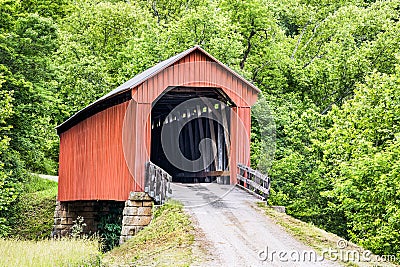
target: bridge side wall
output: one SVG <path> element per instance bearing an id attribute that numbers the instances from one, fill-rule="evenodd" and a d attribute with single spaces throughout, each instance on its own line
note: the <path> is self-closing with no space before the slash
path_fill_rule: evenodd
<path id="1" fill-rule="evenodd" d="M 57 202 L 54 215 L 54 225 L 52 235 L 52 237 L 62 237 L 71 236 L 74 224 L 76 224 L 78 217 L 82 217 L 84 225 L 82 234 L 89 235 L 99 232 L 99 226 L 102 217 L 112 213 L 120 212 L 122 219 L 121 223 L 122 227 L 120 238 L 120 243 L 124 242 L 132 237 L 150 223 L 152 218 L 153 201 L 146 192 L 131 192 L 127 201 L 123 202 L 119 201 L 83 201 Z"/>
<path id="2" fill-rule="evenodd" d="M 137 185 L 128 168 L 124 154 L 122 137 L 123 125 L 126 111 L 130 101 L 109 108 L 90 117 L 60 135 L 59 181 L 58 188 L 58 200 L 62 202 L 66 201 L 89 200 L 106 200 L 125 201 L 131 191 L 142 189 Z"/>

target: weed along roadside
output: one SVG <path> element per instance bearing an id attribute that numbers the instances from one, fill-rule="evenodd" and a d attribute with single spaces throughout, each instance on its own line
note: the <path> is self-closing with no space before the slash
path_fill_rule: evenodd
<path id="1" fill-rule="evenodd" d="M 196 260 L 192 250 L 192 245 L 194 241 L 194 228 L 188 215 L 184 212 L 182 204 L 175 201 L 169 200 L 162 206 L 154 209 L 154 217 L 150 224 L 120 246 L 104 254 L 102 261 L 103 266 L 188 266 Z"/>
<path id="2" fill-rule="evenodd" d="M 282 226 L 286 231 L 300 241 L 313 249 L 317 252 L 319 258 L 323 258 L 332 260 L 346 266 L 361 266 L 366 267 L 371 266 L 394 267 L 399 265 L 389 257 L 374 255 L 369 251 L 351 242 L 349 242 L 338 236 L 332 233 L 327 232 L 309 223 L 304 222 L 284 213 L 277 211 L 263 202 L 258 202 L 254 207 L 255 209 L 269 217 L 278 225 Z M 260 255 L 271 256 L 266 254 L 267 250 L 265 249 L 260 251 Z"/>
<path id="3" fill-rule="evenodd" d="M 162 206 L 148 206 L 141 208 L 139 214 L 148 215 L 147 209 L 150 209 L 151 223 L 128 241 L 118 247 L 122 225 L 123 207 L 108 208 L 108 213 L 99 218 L 98 231 L 93 237 L 84 234 L 85 229 L 90 221 L 84 217 L 73 219 L 70 236 L 59 239 L 49 239 L 54 220 L 54 207 L 56 202 L 57 188 L 57 183 L 33 176 L 25 186 L 26 193 L 21 196 L 21 201 L 14 207 L 13 216 L 8 219 L 14 223 L 8 239 L 0 239 L 0 267 L 21 266 L 126 266 L 145 266 L 157 264 L 168 266 L 172 265 L 181 266 L 187 266 L 196 260 L 192 252 L 192 246 L 194 238 L 194 230 L 189 217 L 184 211 L 181 204 L 173 200 L 168 201 Z"/>

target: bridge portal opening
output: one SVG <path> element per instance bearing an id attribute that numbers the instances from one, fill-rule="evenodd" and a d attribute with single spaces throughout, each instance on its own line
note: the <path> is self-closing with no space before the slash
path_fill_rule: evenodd
<path id="1" fill-rule="evenodd" d="M 151 149 L 150 160 L 165 170 L 172 176 L 173 182 L 195 183 L 206 182 L 214 182 L 225 184 L 230 184 L 230 160 L 230 107 L 233 103 L 220 88 L 189 87 L 173 87 L 167 89 L 159 98 L 154 101 L 151 114 Z"/>

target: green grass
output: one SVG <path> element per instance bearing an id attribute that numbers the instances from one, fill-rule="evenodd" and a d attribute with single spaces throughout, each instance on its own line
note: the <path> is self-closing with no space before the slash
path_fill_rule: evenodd
<path id="1" fill-rule="evenodd" d="M 25 241 L 9 239 L 8 240 L 0 239 L 0 267 L 17 266 L 47 267 L 60 266 L 99 266 L 99 260 L 100 254 L 98 241 L 86 239 L 71 239 L 53 240 L 31 241 Z"/>
<path id="2" fill-rule="evenodd" d="M 258 202 L 257 205 L 269 217 L 277 224 L 283 227 L 293 236 L 307 245 L 313 248 L 316 252 L 321 254 L 324 250 L 335 249 L 339 250 L 338 245 L 338 241 L 343 239 L 335 234 L 329 233 L 313 225 L 294 218 L 284 213 L 280 213 L 265 205 L 265 202 Z M 344 253 L 337 253 L 340 263 L 346 266 L 383 266 L 388 267 L 397 265 L 387 262 L 355 262 L 347 257 L 352 251 L 359 251 L 362 253 L 364 249 L 350 242 L 346 242 L 347 246 L 343 249 L 339 249 Z M 375 257 L 375 255 L 371 255 L 371 259 Z"/>
<path id="3" fill-rule="evenodd" d="M 34 176 L 33 176 L 25 186 L 25 193 L 20 196 L 19 200 L 14 208 L 13 215 L 9 220 L 11 223 L 11 230 L 10 237 L 26 240 L 39 240 L 50 237 L 54 221 L 54 212 L 57 194 L 57 182 L 47 180 Z"/>
<path id="4" fill-rule="evenodd" d="M 33 174 L 29 177 L 28 182 L 27 184 L 26 182 L 24 189 L 25 193 L 32 193 L 45 190 L 57 188 L 58 183 L 57 182 L 41 178 L 38 176 Z"/>
<path id="5" fill-rule="evenodd" d="M 194 260 L 192 249 L 192 245 L 194 241 L 194 229 L 188 215 L 183 212 L 183 207 L 180 203 L 170 201 L 156 211 L 153 219 L 149 226 L 148 226 L 131 239 L 119 247 L 116 248 L 104 255 L 102 263 L 106 266 L 189 266 Z"/>

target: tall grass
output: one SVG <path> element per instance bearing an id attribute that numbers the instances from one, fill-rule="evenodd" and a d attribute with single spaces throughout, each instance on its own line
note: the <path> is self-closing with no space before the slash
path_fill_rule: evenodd
<path id="1" fill-rule="evenodd" d="M 36 267 L 57 266 L 100 266 L 100 247 L 98 241 L 87 239 L 69 239 L 53 240 L 31 241 L 26 241 L 7 239 L 0 239 L 0 267 L 17 266 L 32 266 Z"/>

